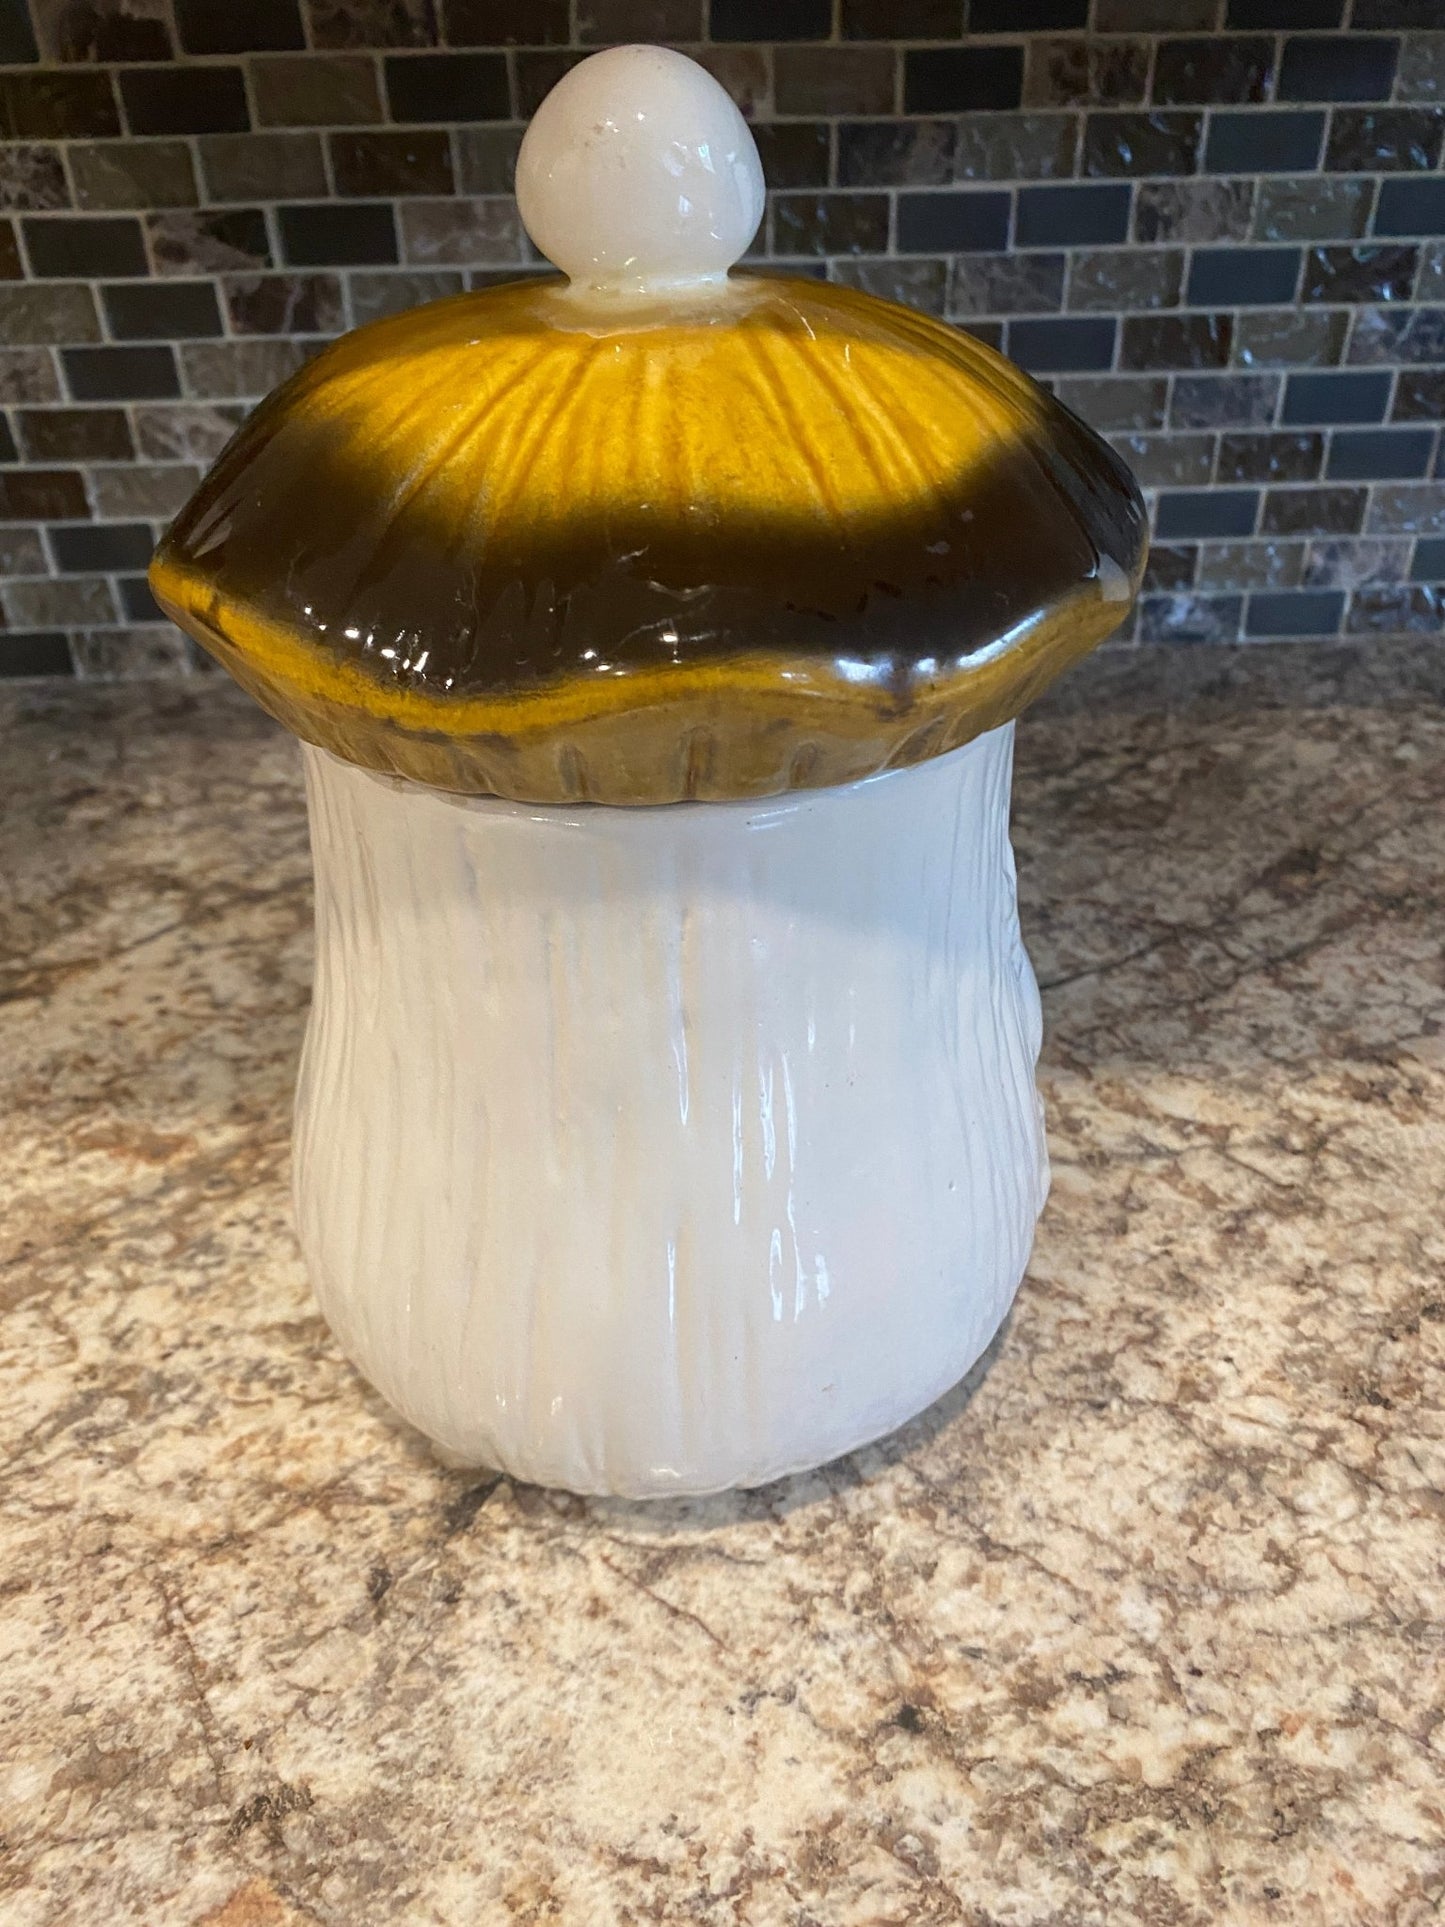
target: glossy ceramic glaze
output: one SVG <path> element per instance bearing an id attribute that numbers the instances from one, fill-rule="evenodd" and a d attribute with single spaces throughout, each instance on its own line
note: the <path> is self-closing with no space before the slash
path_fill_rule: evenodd
<path id="1" fill-rule="evenodd" d="M 885 1433 L 956 1381 L 993 1336 L 1023 1272 L 1047 1181 L 1034 1065 L 1039 1045 L 1038 995 L 1019 938 L 1007 825 L 1012 726 L 914 769 L 774 802 L 633 810 L 540 808 L 439 796 L 307 751 L 318 911 L 316 991 L 297 1104 L 296 1193 L 300 1236 L 321 1306 L 350 1356 L 400 1412 L 454 1454 L 544 1484 L 642 1497 L 761 1482 Z"/>
<path id="2" fill-rule="evenodd" d="M 527 282 L 443 302 L 357 330 L 300 371 L 243 428 L 161 545 L 151 576 L 160 601 L 297 734 L 359 764 L 458 792 L 625 805 L 770 794 L 843 782 L 943 753 L 1015 715 L 1045 682 L 1124 619 L 1141 570 L 1146 539 L 1138 495 L 1119 458 L 1025 375 L 976 341 L 923 315 L 826 283 L 718 273 L 718 249 L 743 245 L 752 213 L 711 212 L 701 241 L 684 220 L 649 259 L 652 278 L 618 280 L 625 244 L 611 231 L 585 262 L 585 283 Z M 556 92 L 580 94 L 576 141 L 600 141 L 592 95 L 617 72 L 647 93 L 650 50 L 622 49 L 583 64 Z M 533 202 L 566 181 L 553 137 L 532 160 Z M 671 55 L 718 98 L 729 140 L 750 136 L 714 82 Z"/>
<path id="3" fill-rule="evenodd" d="M 567 277 L 575 294 L 614 303 L 721 280 L 753 239 L 764 212 L 765 184 L 753 136 L 731 98 L 699 64 L 664 47 L 617 47 L 570 70 L 547 95 L 529 124 L 518 155 L 515 184 L 519 211 L 532 241 Z"/>
<path id="4" fill-rule="evenodd" d="M 358 330 L 301 370 L 239 433 L 160 547 L 151 576 L 161 602 L 305 742 L 317 887 L 317 979 L 297 1104 L 295 1187 L 300 1237 L 320 1304 L 347 1352 L 397 1409 L 454 1456 L 578 1491 L 646 1496 L 760 1483 L 884 1434 L 958 1380 L 993 1336 L 1023 1273 L 1047 1180 L 1035 1064 L 1039 1001 L 1018 932 L 1007 825 L 1012 719 L 1045 682 L 1124 619 L 1143 564 L 1138 491 L 1114 454 L 1024 375 L 973 340 L 918 314 L 836 286 L 726 273 L 757 222 L 761 183 L 748 129 L 714 81 L 677 55 L 623 47 L 569 73 L 529 130 L 518 171 L 523 214 L 570 276 L 464 296 Z"/>

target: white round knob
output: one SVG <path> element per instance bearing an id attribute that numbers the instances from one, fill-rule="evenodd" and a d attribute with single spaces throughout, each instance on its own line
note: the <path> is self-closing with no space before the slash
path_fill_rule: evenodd
<path id="1" fill-rule="evenodd" d="M 631 293 L 722 281 L 755 234 L 765 205 L 761 163 L 749 127 L 724 89 L 698 63 L 662 47 L 631 45 L 602 51 L 569 71 L 544 100 L 527 128 L 518 159 L 516 186 L 521 217 L 535 245 L 579 287 Z"/>

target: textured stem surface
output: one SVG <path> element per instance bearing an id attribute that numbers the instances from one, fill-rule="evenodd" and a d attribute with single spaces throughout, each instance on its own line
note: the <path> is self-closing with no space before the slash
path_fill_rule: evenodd
<path id="1" fill-rule="evenodd" d="M 897 1426 L 962 1376 L 998 1328 L 1024 1269 L 1048 1180 L 1034 1070 L 1040 1037 L 1037 989 L 1019 938 L 1008 824 L 1011 724 L 947 756 L 852 786 L 752 804 L 572 809 L 444 797 L 305 750 L 317 884 L 317 978 L 296 1111 L 296 1200 L 301 1238 L 321 1307 L 353 1361 L 406 1417 L 454 1454 L 574 1491 L 650 1495 L 755 1483 L 825 1459 Z"/>

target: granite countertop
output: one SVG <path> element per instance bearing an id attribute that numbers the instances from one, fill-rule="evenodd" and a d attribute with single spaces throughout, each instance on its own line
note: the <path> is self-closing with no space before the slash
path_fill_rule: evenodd
<path id="1" fill-rule="evenodd" d="M 167 688 L 15 688 L 0 706 L 0 1094 L 0 1920 L 258 1927 L 650 1922 L 812 1927 L 1438 1922 L 1445 1886 L 1441 1360 L 1445 1344 L 1445 985 L 1445 651 L 1435 644 L 1102 656 L 1021 729 L 1017 821 L 1025 926 L 1045 993 L 1053 1193 L 1015 1314 L 971 1381 L 883 1446 L 757 1493 L 647 1507 L 591 1502 L 444 1469 L 345 1366 L 310 1304 L 287 1216 L 288 1109 L 310 974 L 308 862 L 296 747 L 218 680 Z"/>

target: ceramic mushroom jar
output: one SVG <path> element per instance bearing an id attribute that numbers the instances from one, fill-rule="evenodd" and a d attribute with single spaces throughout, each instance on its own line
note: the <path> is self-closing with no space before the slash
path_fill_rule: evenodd
<path id="1" fill-rule="evenodd" d="M 529 234 L 565 274 L 461 296 L 358 329 L 314 360 L 256 411 L 168 534 L 151 572 L 158 598 L 304 744 L 317 886 L 317 979 L 296 1110 L 295 1193 L 301 1243 L 320 1304 L 346 1352 L 395 1407 L 454 1457 L 581 1492 L 655 1496 L 762 1482 L 885 1434 L 957 1381 L 991 1339 L 1020 1283 L 1048 1179 L 1035 1071 L 1041 1014 L 1018 928 L 1008 817 L 1013 718 L 1053 676 L 1122 622 L 1143 566 L 1144 526 L 1132 478 L 1095 436 L 1003 358 L 929 317 L 825 282 L 730 273 L 762 217 L 762 176 L 749 130 L 715 82 L 679 54 L 635 46 L 597 54 L 563 78 L 529 127 L 517 188 Z"/>

